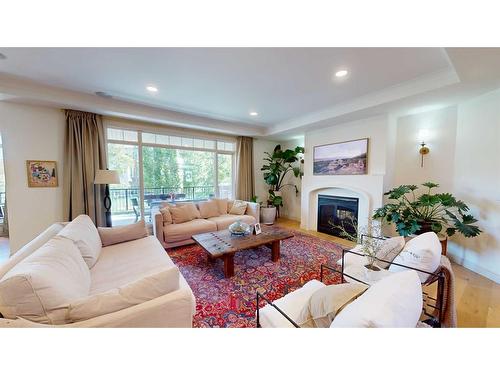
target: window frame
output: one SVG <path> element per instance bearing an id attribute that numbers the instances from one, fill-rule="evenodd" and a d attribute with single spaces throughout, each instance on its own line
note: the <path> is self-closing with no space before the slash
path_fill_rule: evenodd
<path id="1" fill-rule="evenodd" d="M 231 181 L 232 199 L 234 199 L 235 190 L 236 150 L 236 140 L 228 137 L 218 137 L 200 136 L 195 134 L 183 133 L 172 131 L 165 131 L 154 129 L 145 129 L 141 127 L 125 126 L 121 126 L 115 123 L 105 124 L 104 128 L 106 149 L 107 160 L 109 160 L 109 151 L 108 144 L 115 144 L 138 146 L 139 190 L 141 218 L 145 218 L 144 191 L 143 147 L 156 147 L 177 150 L 198 151 L 214 153 L 214 188 L 216 197 L 220 197 L 219 180 L 219 172 L 218 168 L 219 164 L 218 156 L 221 154 L 232 156 L 231 161 Z M 142 141 L 143 133 L 180 137 L 182 142 L 182 138 L 193 138 L 193 147 L 167 145 Z M 108 129 L 113 129 L 125 131 L 133 131 L 137 132 L 137 141 L 132 141 L 112 139 L 108 139 Z M 215 145 L 213 149 L 194 147 L 194 139 L 206 141 L 213 141 Z M 234 143 L 233 151 L 218 150 L 218 142 L 230 143 Z"/>

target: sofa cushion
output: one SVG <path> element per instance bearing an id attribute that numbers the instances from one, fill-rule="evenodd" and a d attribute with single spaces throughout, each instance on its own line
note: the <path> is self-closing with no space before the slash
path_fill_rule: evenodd
<path id="1" fill-rule="evenodd" d="M 216 202 L 212 200 L 208 201 L 203 201 L 198 203 L 198 206 L 201 218 L 206 218 L 219 216 L 220 215 L 219 210 L 219 208 Z"/>
<path id="2" fill-rule="evenodd" d="M 317 280 L 311 280 L 302 287 L 273 302 L 277 306 L 289 316 L 293 321 L 297 321 L 301 313 L 303 308 L 308 302 L 314 292 L 324 287 L 326 285 Z M 294 326 L 273 307 L 269 305 L 267 305 L 259 310 L 261 328 L 288 328 Z"/>
<path id="3" fill-rule="evenodd" d="M 11 269 L 17 264 L 24 259 L 33 253 L 39 248 L 60 232 L 65 226 L 61 223 L 55 223 L 50 226 L 44 231 L 12 255 L 5 263 L 0 266 L 0 279 Z"/>
<path id="4" fill-rule="evenodd" d="M 88 215 L 80 215 L 65 226 L 65 228 L 60 231 L 58 235 L 70 239 L 76 244 L 89 268 L 93 267 L 100 255 L 102 246 L 101 240 L 97 229 Z"/>
<path id="5" fill-rule="evenodd" d="M 440 264 L 442 248 L 438 236 L 433 232 L 427 232 L 416 237 L 407 242 L 404 248 L 398 256 L 394 259 L 394 263 L 396 263 L 415 268 L 432 273 L 436 271 Z M 406 268 L 392 264 L 389 268 L 389 272 L 397 272 L 407 270 Z M 429 277 L 429 275 L 422 272 L 417 272 L 422 283 L 426 281 Z"/>
<path id="6" fill-rule="evenodd" d="M 103 246 L 107 246 L 123 242 L 134 240 L 148 236 L 148 232 L 146 228 L 144 220 L 141 220 L 136 223 L 109 228 L 107 227 L 99 227 L 98 230 L 101 240 Z"/>
<path id="7" fill-rule="evenodd" d="M 244 215 L 246 211 L 247 205 L 248 203 L 244 201 L 239 200 L 235 200 L 230 210 L 229 209 L 229 214 L 238 215 Z"/>
<path id="8" fill-rule="evenodd" d="M 161 208 L 159 210 L 162 215 L 163 223 L 166 224 L 170 224 L 173 222 L 171 213 L 168 206 L 165 206 Z"/>
<path id="9" fill-rule="evenodd" d="M 187 203 L 185 204 L 177 205 L 173 206 L 173 205 L 169 206 L 169 210 L 172 217 L 173 224 L 179 224 L 200 218 L 200 214 L 196 206 L 192 203 Z"/>
<path id="10" fill-rule="evenodd" d="M 328 328 L 336 315 L 341 311 L 343 307 L 354 300 L 366 290 L 368 286 L 361 284 L 339 284 L 326 286 L 315 291 L 311 296 L 308 303 L 303 308 L 296 322 L 303 328 Z"/>
<path id="11" fill-rule="evenodd" d="M 190 239 L 192 235 L 197 234 L 215 231 L 217 231 L 217 224 L 210 220 L 200 219 L 195 219 L 190 221 L 179 224 L 173 224 L 165 225 L 163 229 L 164 233 L 165 242 L 171 243 L 185 240 Z"/>
<path id="12" fill-rule="evenodd" d="M 70 302 L 88 295 L 91 283 L 90 272 L 79 250 L 73 241 L 60 237 L 55 237 L 49 241 L 35 252 L 13 267 L 0 281 L 0 312 L 7 318 L 13 319 L 17 317 L 21 317 L 38 323 L 55 324 L 62 324 L 67 322 L 67 308 Z"/>
<path id="13" fill-rule="evenodd" d="M 406 271 L 393 274 L 385 278 L 374 284 L 368 289 L 358 298 L 349 304 L 336 316 L 331 325 L 332 328 L 414 328 L 417 324 L 422 311 L 422 290 L 420 280 L 416 272 L 412 270 L 406 270 Z"/>
<path id="14" fill-rule="evenodd" d="M 226 198 L 222 199 L 218 198 L 211 199 L 216 202 L 218 207 L 219 215 L 227 214 L 228 212 L 228 199 Z M 218 216 L 217 214 L 216 216 Z"/>
<path id="15" fill-rule="evenodd" d="M 220 230 L 222 230 L 227 229 L 231 224 L 238 220 L 239 220 L 246 223 L 250 225 L 252 225 L 256 223 L 256 221 L 254 217 L 249 215 L 238 215 L 226 214 L 217 217 L 213 217 L 208 219 L 207 220 L 212 222 L 216 224 L 218 232 Z"/>
<path id="16" fill-rule="evenodd" d="M 90 271 L 91 279 L 90 294 L 96 294 L 114 289 L 135 281 L 145 276 L 160 272 L 175 265 L 157 239 L 153 235 L 140 239 L 109 246 L 103 248 L 102 253 L 97 263 Z"/>
<path id="17" fill-rule="evenodd" d="M 141 278 L 137 280 L 111 290 L 97 294 L 90 295 L 82 299 L 73 302 L 69 305 L 68 312 L 69 320 L 74 322 L 88 319 L 118 311 L 149 301 L 167 294 L 179 289 L 179 270 L 175 265 L 164 270 Z"/>

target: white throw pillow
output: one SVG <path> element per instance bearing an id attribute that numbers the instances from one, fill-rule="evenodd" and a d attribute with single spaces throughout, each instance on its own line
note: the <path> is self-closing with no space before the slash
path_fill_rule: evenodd
<path id="1" fill-rule="evenodd" d="M 236 215 L 243 215 L 245 214 L 248 203 L 244 201 L 239 200 L 235 200 L 229 212 L 229 214 Z"/>
<path id="2" fill-rule="evenodd" d="M 164 271 L 148 276 L 115 289 L 105 292 L 89 296 L 71 303 L 68 310 L 69 319 L 74 322 L 88 319 L 117 311 L 152 300 L 179 289 L 179 269 L 176 267 L 170 267 Z"/>
<path id="3" fill-rule="evenodd" d="M 346 306 L 335 318 L 330 327 L 335 328 L 415 328 L 421 314 L 423 304 L 421 283 L 416 271 L 408 270 L 407 271 L 393 274 L 374 284 L 368 289 L 358 298 Z"/>
<path id="4" fill-rule="evenodd" d="M 55 237 L 49 241 L 35 252 L 16 265 L 0 281 L 0 311 L 6 318 L 13 319 L 20 317 L 39 323 L 52 324 L 62 324 L 67 322 L 67 307 L 70 302 L 88 295 L 91 281 L 90 272 L 77 247 L 71 240 L 59 237 Z"/>
<path id="5" fill-rule="evenodd" d="M 103 247 L 113 245 L 119 243 L 131 241 L 138 239 L 143 238 L 148 236 L 148 232 L 145 223 L 144 218 L 136 223 L 114 227 L 99 227 L 98 232 L 100 236 Z"/>
<path id="6" fill-rule="evenodd" d="M 379 267 L 385 269 L 389 268 L 390 264 L 387 262 L 392 262 L 401 252 L 405 245 L 405 240 L 403 236 L 398 236 L 396 237 L 392 237 L 384 240 L 380 240 L 381 242 L 381 247 L 377 253 L 377 258 L 386 261 L 386 262 L 381 261 L 377 261 L 376 264 Z"/>
<path id="7" fill-rule="evenodd" d="M 88 215 L 78 215 L 72 222 L 68 223 L 64 229 L 59 232 L 59 236 L 72 240 L 79 249 L 83 258 L 87 264 L 88 268 L 92 268 L 97 261 L 101 252 L 102 246 L 101 240 L 97 229 Z"/>
<path id="8" fill-rule="evenodd" d="M 399 255 L 392 262 L 432 273 L 436 271 L 440 264 L 441 256 L 441 245 L 438 236 L 433 232 L 427 232 L 416 237 L 407 242 L 404 248 Z M 406 270 L 406 268 L 392 264 L 389 268 L 389 272 L 397 272 Z M 422 272 L 418 272 L 419 278 L 423 284 L 428 279 L 430 275 Z"/>

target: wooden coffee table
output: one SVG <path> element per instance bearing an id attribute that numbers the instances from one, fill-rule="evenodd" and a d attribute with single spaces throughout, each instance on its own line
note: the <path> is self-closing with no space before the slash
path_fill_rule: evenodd
<path id="1" fill-rule="evenodd" d="M 292 233 L 278 227 L 267 226 L 262 226 L 262 233 L 257 235 L 237 236 L 231 235 L 229 231 L 225 230 L 194 235 L 192 236 L 193 240 L 197 243 L 207 252 L 209 261 L 213 263 L 218 258 L 222 258 L 224 263 L 224 274 L 226 278 L 234 276 L 234 255 L 237 251 L 241 251 L 258 247 L 264 245 L 271 249 L 272 256 L 271 258 L 273 262 L 277 262 L 280 257 L 280 241 L 286 239 L 293 237 Z"/>

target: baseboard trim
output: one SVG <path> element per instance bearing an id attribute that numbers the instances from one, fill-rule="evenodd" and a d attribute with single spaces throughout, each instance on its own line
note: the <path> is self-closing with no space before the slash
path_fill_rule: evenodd
<path id="1" fill-rule="evenodd" d="M 500 275 L 489 270 L 473 262 L 467 260 L 463 257 L 453 253 L 453 252 L 449 247 L 447 255 L 453 262 L 458 264 L 468 269 L 489 279 L 493 281 L 498 284 L 500 284 Z"/>

